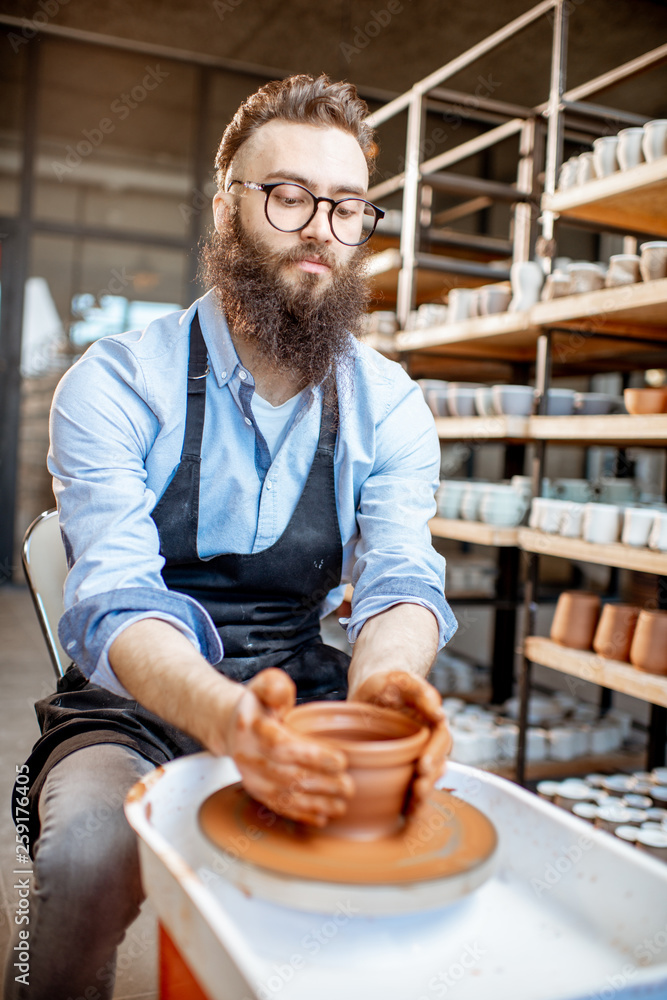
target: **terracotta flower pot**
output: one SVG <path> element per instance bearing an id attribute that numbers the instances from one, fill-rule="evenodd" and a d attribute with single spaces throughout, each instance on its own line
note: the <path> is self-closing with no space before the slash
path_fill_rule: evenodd
<path id="1" fill-rule="evenodd" d="M 331 821 L 323 830 L 327 835 L 356 840 L 371 840 L 386 837 L 398 830 L 403 823 L 403 812 L 416 763 L 430 735 L 429 729 L 399 712 L 362 703 L 329 701 L 308 703 L 292 709 L 285 717 L 285 724 L 300 732 L 332 744 L 345 753 L 349 763 L 348 772 L 354 781 L 355 791 L 343 816 Z"/>
<path id="2" fill-rule="evenodd" d="M 638 619 L 630 651 L 630 661 L 637 669 L 654 674 L 667 675 L 667 611 L 655 611 L 641 610 Z"/>
<path id="3" fill-rule="evenodd" d="M 602 657 L 619 661 L 628 661 L 633 637 L 640 609 L 630 605 L 618 604 L 606 604 L 603 609 L 593 641 L 593 649 Z"/>
<path id="4" fill-rule="evenodd" d="M 551 627 L 550 636 L 553 641 L 572 648 L 584 650 L 590 649 L 593 641 L 600 612 L 600 599 L 597 594 L 581 591 L 565 591 L 559 597 Z"/>

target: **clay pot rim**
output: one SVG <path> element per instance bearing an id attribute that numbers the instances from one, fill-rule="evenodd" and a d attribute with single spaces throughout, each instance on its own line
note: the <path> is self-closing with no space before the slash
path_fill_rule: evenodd
<path id="1" fill-rule="evenodd" d="M 350 767 L 378 768 L 391 767 L 417 760 L 430 735 L 430 729 L 400 711 L 359 702 L 337 701 L 304 703 L 288 711 L 283 721 L 303 735 L 307 735 L 344 752 Z M 369 725 L 369 716 L 387 729 L 398 728 L 404 735 L 360 742 L 323 735 L 331 727 L 360 729 L 360 725 Z M 320 725 L 314 724 L 319 717 Z"/>

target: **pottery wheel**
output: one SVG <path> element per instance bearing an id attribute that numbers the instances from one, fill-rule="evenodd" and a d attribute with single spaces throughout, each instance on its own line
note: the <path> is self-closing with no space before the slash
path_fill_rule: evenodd
<path id="1" fill-rule="evenodd" d="M 355 841 L 340 839 L 275 814 L 248 796 L 240 782 L 218 790 L 202 804 L 198 818 L 204 834 L 234 862 L 226 866 L 225 875 L 246 893 L 296 908 L 324 912 L 340 903 L 342 888 L 366 914 L 407 912 L 446 905 L 474 890 L 492 874 L 497 843 L 496 831 L 489 819 L 473 806 L 446 791 L 435 790 L 419 816 L 407 822 L 398 833 L 378 841 Z"/>

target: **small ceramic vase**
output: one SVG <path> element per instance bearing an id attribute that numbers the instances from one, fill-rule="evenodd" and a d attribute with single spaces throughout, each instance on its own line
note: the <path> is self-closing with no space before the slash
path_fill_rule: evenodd
<path id="1" fill-rule="evenodd" d="M 619 604 L 606 604 L 603 609 L 593 641 L 593 648 L 601 657 L 624 662 L 629 660 L 630 649 L 635 628 L 640 609 L 631 605 Z"/>
<path id="2" fill-rule="evenodd" d="M 509 312 L 516 312 L 528 309 L 539 301 L 540 293 L 545 277 L 544 272 L 540 264 L 535 261 L 514 262 L 510 269 L 511 284 L 513 296 L 509 306 Z"/>
<path id="3" fill-rule="evenodd" d="M 593 641 L 600 612 L 600 599 L 598 595 L 582 591 L 564 591 L 559 597 L 551 627 L 550 636 L 553 641 L 567 647 L 583 650 L 590 649 Z"/>
<path id="4" fill-rule="evenodd" d="M 630 662 L 638 669 L 645 672 L 661 675 L 667 675 L 667 611 L 656 611 L 642 610 L 638 618 L 630 651 Z"/>
<path id="5" fill-rule="evenodd" d="M 327 701 L 303 704 L 289 711 L 284 720 L 285 724 L 298 732 L 330 744 L 343 751 L 348 759 L 348 772 L 354 782 L 355 790 L 344 815 L 329 822 L 323 831 L 328 835 L 353 840 L 374 840 L 390 836 L 400 828 L 416 763 L 430 735 L 429 729 L 399 712 L 364 703 Z"/>
<path id="6" fill-rule="evenodd" d="M 576 185 L 578 186 L 586 183 L 596 177 L 596 171 L 594 165 L 592 152 L 586 152 L 579 155 L 577 159 L 576 176 Z"/>
<path id="7" fill-rule="evenodd" d="M 644 124 L 644 134 L 642 142 L 642 148 L 646 162 L 652 162 L 667 154 L 667 120 L 663 119 L 655 119 Z"/>
<path id="8" fill-rule="evenodd" d="M 617 157 L 618 136 L 603 136 L 593 141 L 593 160 L 597 176 L 600 177 L 606 177 L 618 170 L 619 166 Z"/>
<path id="9" fill-rule="evenodd" d="M 617 157 L 621 170 L 627 170 L 636 166 L 644 160 L 642 145 L 644 135 L 644 131 L 643 127 L 631 127 L 621 130 L 618 134 Z"/>

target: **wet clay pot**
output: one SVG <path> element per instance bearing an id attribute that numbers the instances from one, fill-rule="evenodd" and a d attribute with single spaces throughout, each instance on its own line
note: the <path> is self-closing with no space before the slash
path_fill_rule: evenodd
<path id="1" fill-rule="evenodd" d="M 603 609 L 593 641 L 593 649 L 602 657 L 619 661 L 628 661 L 633 637 L 640 609 L 631 605 L 619 604 L 621 605 L 606 604 Z"/>
<path id="2" fill-rule="evenodd" d="M 586 650 L 590 649 L 593 641 L 600 612 L 600 598 L 595 594 L 582 591 L 565 591 L 559 597 L 551 627 L 550 636 L 553 641 L 565 646 L 577 649 Z"/>
<path id="3" fill-rule="evenodd" d="M 641 610 L 638 619 L 630 651 L 630 661 L 637 669 L 647 672 L 660 675 L 667 675 L 667 611 L 655 611 Z"/>
<path id="4" fill-rule="evenodd" d="M 327 835 L 354 840 L 373 840 L 390 836 L 403 826 L 403 813 L 416 763 L 430 735 L 430 730 L 399 712 L 362 703 L 329 701 L 308 703 L 292 709 L 285 717 L 285 724 L 301 733 L 329 743 L 345 753 L 348 760 L 348 772 L 354 781 L 355 790 L 344 815 L 331 821 L 322 831 Z"/>

